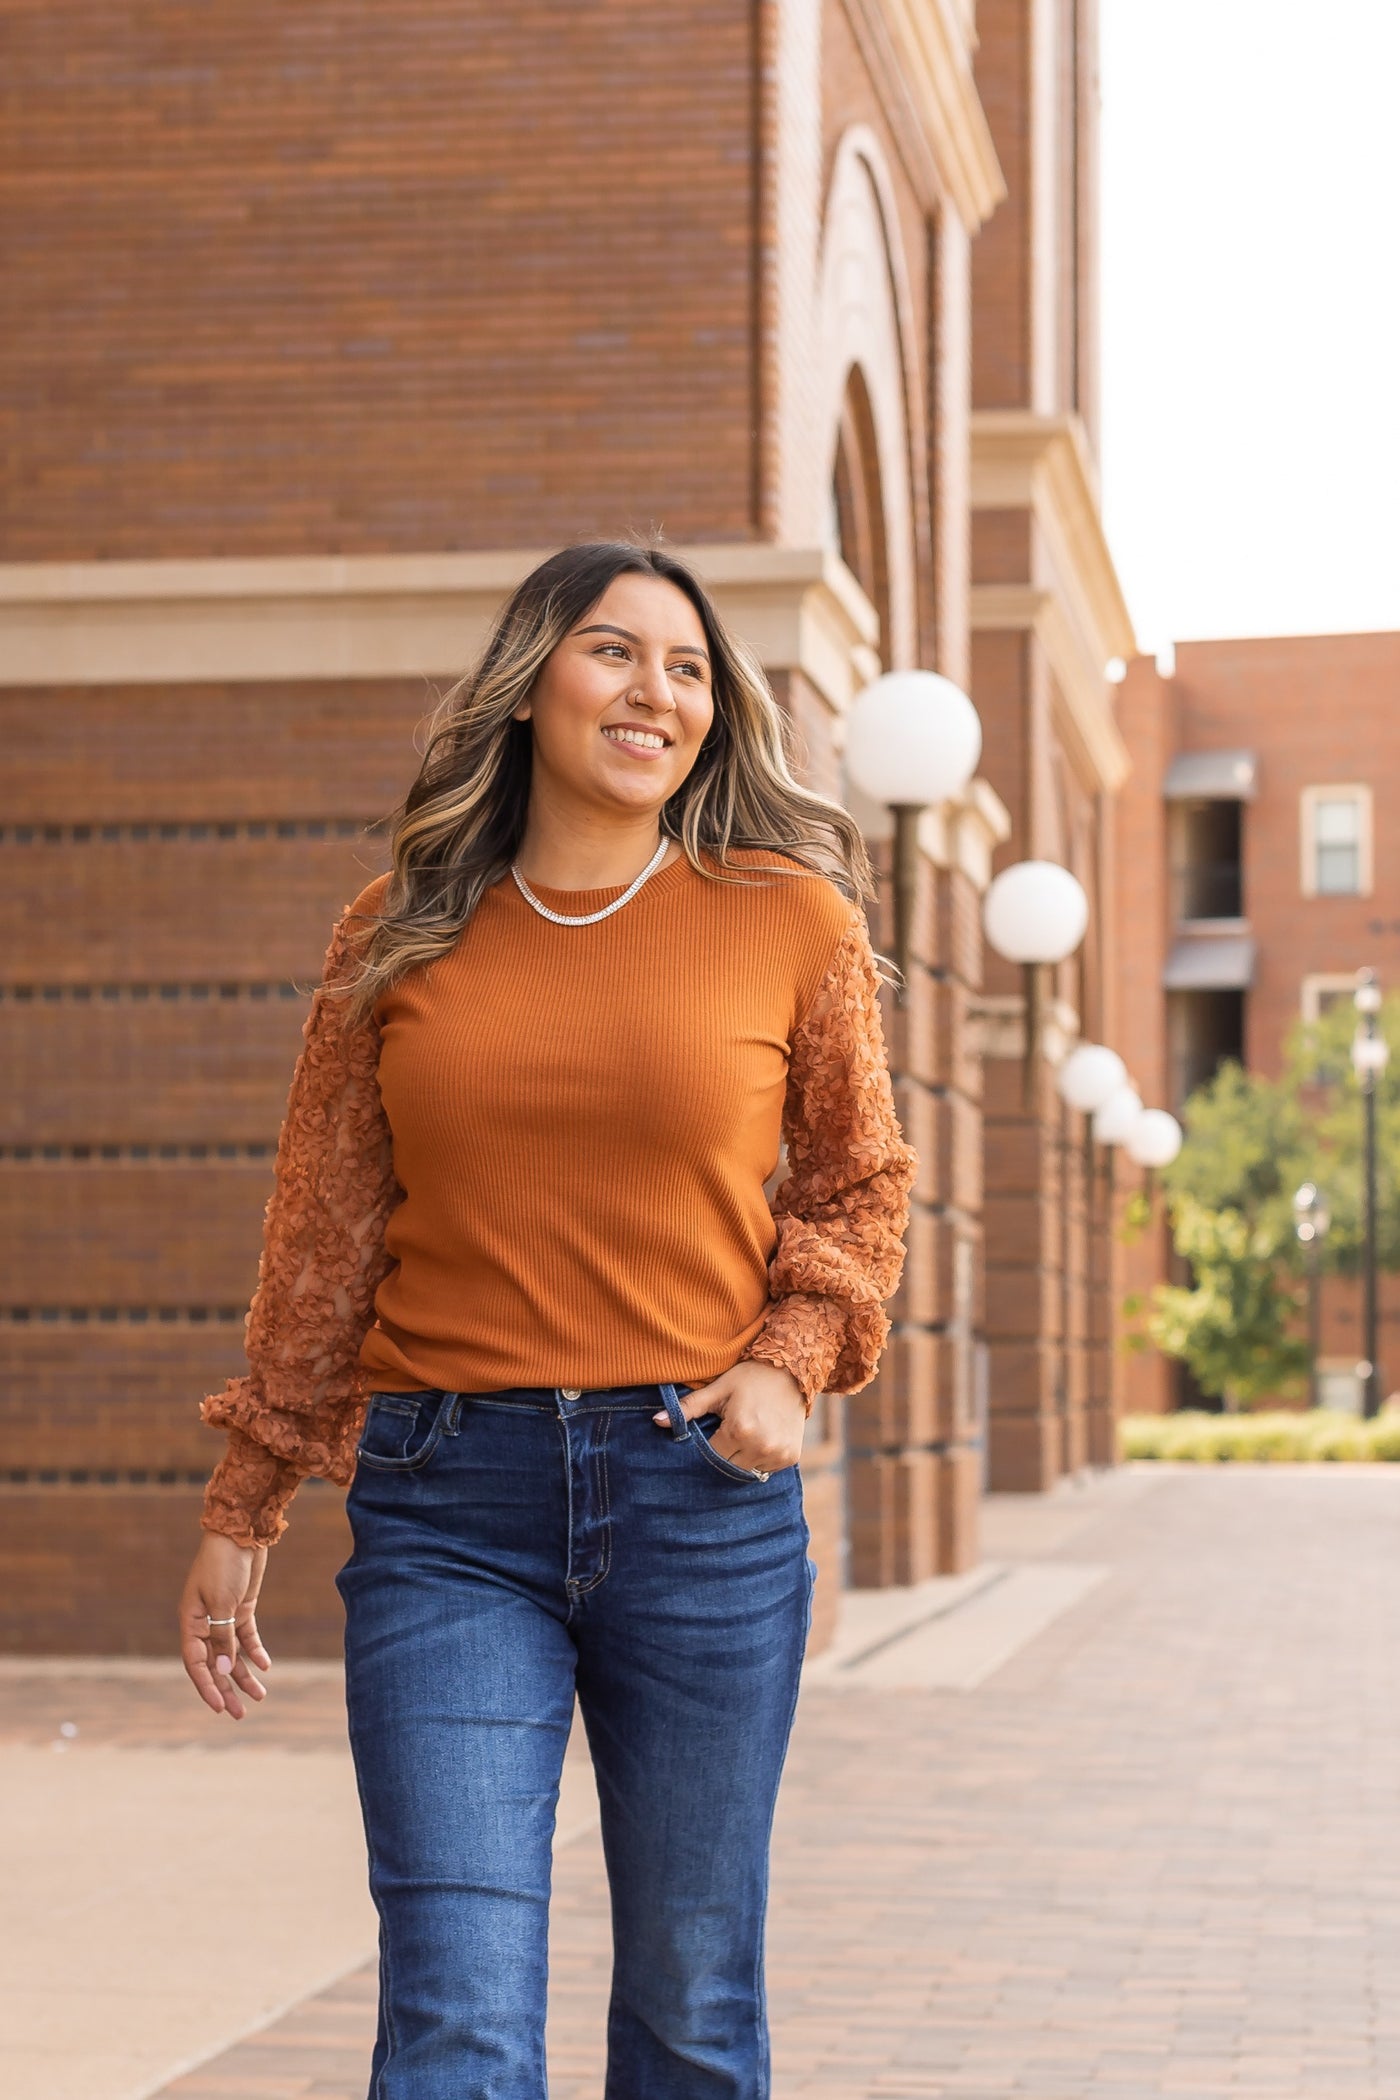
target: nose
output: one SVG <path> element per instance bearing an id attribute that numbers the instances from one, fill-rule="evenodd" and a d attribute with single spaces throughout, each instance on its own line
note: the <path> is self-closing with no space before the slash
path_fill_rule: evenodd
<path id="1" fill-rule="evenodd" d="M 629 691 L 629 704 L 645 706 L 650 712 L 661 714 L 676 711 L 676 706 L 664 660 L 646 658 L 634 674 Z"/>

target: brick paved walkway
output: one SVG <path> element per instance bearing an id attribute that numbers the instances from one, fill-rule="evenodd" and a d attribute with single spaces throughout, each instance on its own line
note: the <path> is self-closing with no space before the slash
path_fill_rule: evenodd
<path id="1" fill-rule="evenodd" d="M 1274 2100 L 1395 2100 L 1400 2078 L 1400 1469 L 1165 1470 L 990 1513 L 989 1555 L 1109 1570 L 1052 1624 L 973 1690 L 926 1692 L 813 1682 L 805 1692 L 778 1824 L 770 1938 L 777 2100 L 1154 2100 L 1163 2094 Z M 365 1968 L 164 2090 L 172 2100 L 364 2100 L 374 1976 Z M 599 2100 L 606 1969 L 605 1889 L 595 1837 L 583 1836 L 556 1863 L 551 2100 Z M 282 1725 L 312 1733 L 318 1695 L 306 1694 Z"/>

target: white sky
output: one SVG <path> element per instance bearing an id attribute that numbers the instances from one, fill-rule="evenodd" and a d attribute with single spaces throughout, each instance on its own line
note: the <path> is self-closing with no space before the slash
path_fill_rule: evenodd
<path id="1" fill-rule="evenodd" d="M 1143 650 L 1191 638 L 1400 628 L 1400 0 L 1101 0 L 1103 481 L 1106 526 Z"/>

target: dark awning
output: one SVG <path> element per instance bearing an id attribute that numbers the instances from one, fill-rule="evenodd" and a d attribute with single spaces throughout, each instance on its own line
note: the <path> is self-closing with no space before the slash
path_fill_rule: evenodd
<path id="1" fill-rule="evenodd" d="M 1252 800 L 1256 792 L 1257 760 L 1255 753 L 1246 749 L 1178 754 L 1169 767 L 1164 783 L 1164 797 L 1169 800 Z"/>
<path id="2" fill-rule="evenodd" d="M 1164 988 L 1170 990 L 1241 989 L 1249 986 L 1253 977 L 1256 945 L 1252 936 L 1232 935 L 1189 937 L 1176 940 L 1168 956 L 1163 975 Z"/>

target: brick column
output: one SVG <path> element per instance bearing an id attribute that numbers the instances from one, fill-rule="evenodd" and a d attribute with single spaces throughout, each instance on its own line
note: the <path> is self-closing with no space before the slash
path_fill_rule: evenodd
<path id="1" fill-rule="evenodd" d="M 966 804 L 944 822 L 925 817 L 908 992 L 902 1004 L 886 992 L 882 1010 L 901 1124 L 921 1163 L 913 1197 L 904 1278 L 891 1308 L 892 1335 L 877 1379 L 846 1402 L 850 1581 L 860 1587 L 908 1584 L 968 1567 L 977 1559 L 977 1513 L 981 1474 L 974 1372 L 982 1318 L 981 1063 L 973 1014 L 981 977 L 980 891 L 985 885 L 992 844 L 1005 833 L 1005 812 L 984 785 L 976 782 Z M 890 941 L 888 844 L 875 844 L 882 885 L 871 928 L 878 946 Z"/>

